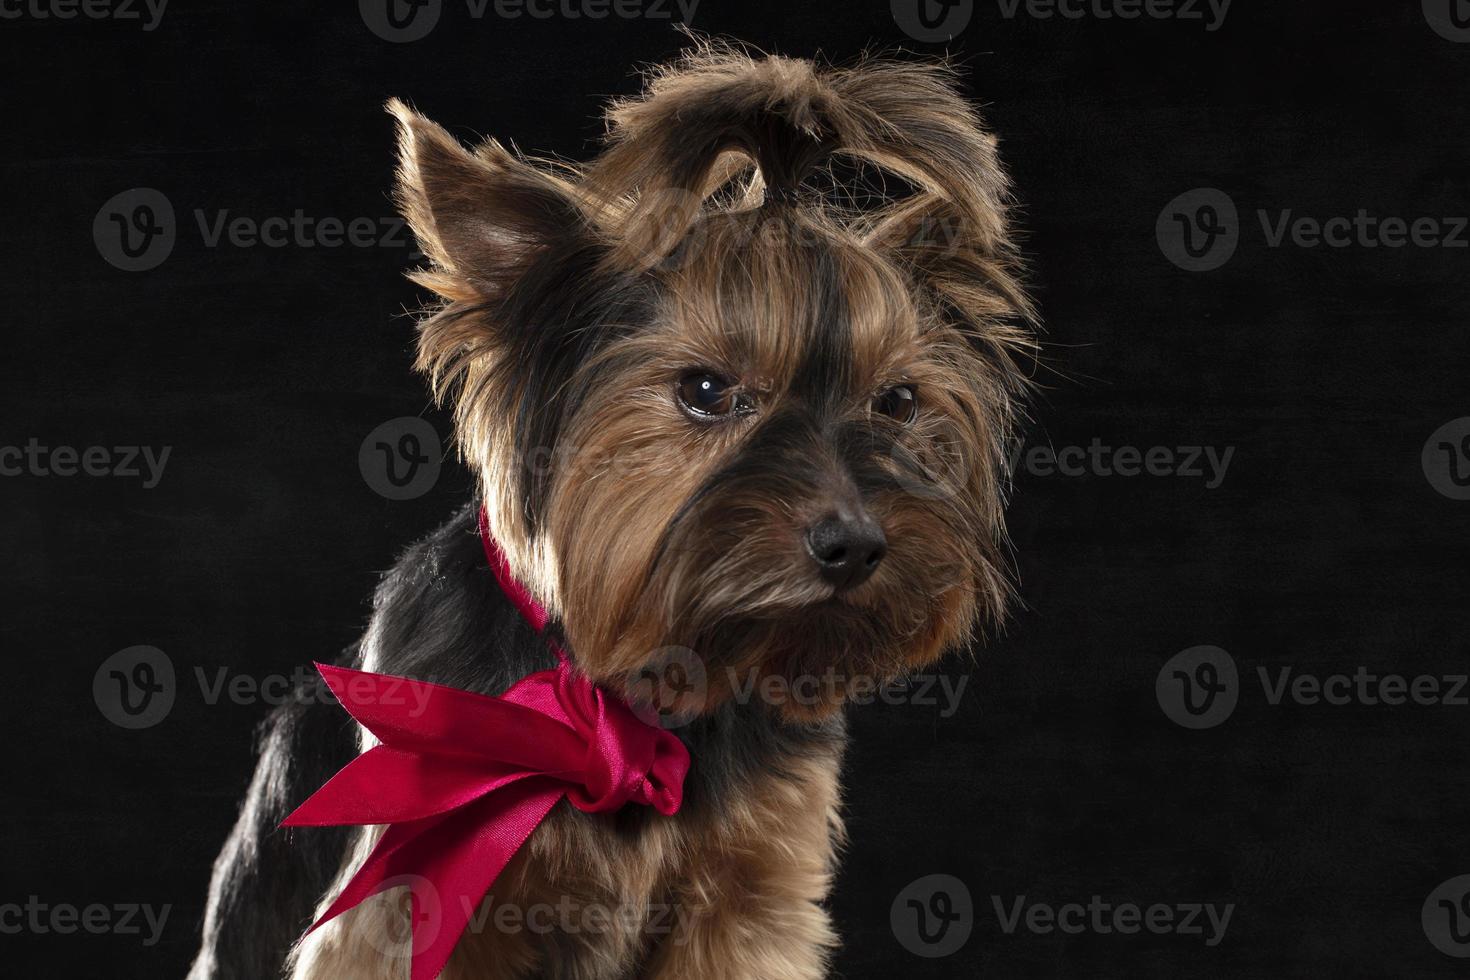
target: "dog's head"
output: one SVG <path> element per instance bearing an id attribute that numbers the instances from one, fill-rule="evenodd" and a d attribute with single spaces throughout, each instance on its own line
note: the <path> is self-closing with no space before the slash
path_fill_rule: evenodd
<path id="1" fill-rule="evenodd" d="M 850 679 L 884 680 L 932 660 L 1001 614 L 1007 592 L 1002 515 L 1007 441 L 1025 382 L 1019 362 L 1033 343 L 1006 222 L 1006 182 L 991 139 L 943 66 L 878 61 L 839 70 L 707 44 L 651 77 L 643 96 L 612 105 L 607 149 L 581 168 L 526 159 L 489 140 L 470 151 L 435 124 L 394 103 L 401 127 L 400 202 L 432 264 L 414 276 L 444 300 L 421 323 L 420 362 L 441 397 L 454 401 L 461 451 L 478 474 L 493 526 L 515 569 L 553 611 L 580 667 L 596 681 L 619 686 L 676 647 L 697 655 L 716 705 L 737 677 L 835 677 L 818 705 L 787 702 L 788 715 L 820 714 L 840 704 Z"/>

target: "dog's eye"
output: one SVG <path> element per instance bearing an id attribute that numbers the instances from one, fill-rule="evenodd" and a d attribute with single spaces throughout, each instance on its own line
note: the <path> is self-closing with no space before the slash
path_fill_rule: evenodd
<path id="1" fill-rule="evenodd" d="M 677 390 L 680 403 L 689 412 L 699 417 L 708 418 L 726 417 L 749 406 L 737 395 L 734 385 L 725 379 L 707 372 L 697 372 L 686 375 L 681 379 Z"/>
<path id="2" fill-rule="evenodd" d="M 875 398 L 872 407 L 874 412 L 888 417 L 904 425 L 911 423 L 917 414 L 917 403 L 914 387 L 906 385 L 900 385 L 889 389 Z"/>

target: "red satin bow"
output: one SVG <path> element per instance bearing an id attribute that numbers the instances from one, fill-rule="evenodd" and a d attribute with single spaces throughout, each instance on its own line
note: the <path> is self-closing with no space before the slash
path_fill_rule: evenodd
<path id="1" fill-rule="evenodd" d="M 645 723 L 624 702 L 592 685 L 562 656 L 558 668 L 530 674 L 497 698 L 431 684 L 317 664 L 318 669 L 345 709 L 382 743 L 352 761 L 284 821 L 284 826 L 388 825 L 375 849 L 313 929 L 387 888 L 408 884 L 412 892 L 412 980 L 432 980 L 443 969 L 474 912 L 499 873 L 563 796 L 586 813 L 612 812 L 631 802 L 651 806 L 666 816 L 678 812 L 690 759 L 686 747 L 673 734 Z M 545 623 L 545 611 L 510 577 L 504 558 L 487 533 L 482 519 L 487 555 L 505 591 L 538 630 Z"/>

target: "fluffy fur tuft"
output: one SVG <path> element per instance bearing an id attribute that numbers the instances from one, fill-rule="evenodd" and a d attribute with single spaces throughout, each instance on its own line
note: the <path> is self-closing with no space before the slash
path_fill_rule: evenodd
<path id="1" fill-rule="evenodd" d="M 445 980 L 550 976 L 595 980 L 814 980 L 825 975 L 835 936 L 823 907 L 841 838 L 839 783 L 846 697 L 929 663 L 1002 617 L 1008 593 L 1003 515 L 1008 444 L 1021 409 L 1034 342 L 995 144 L 946 65 L 870 59 L 846 68 L 757 54 L 733 45 L 701 41 L 680 60 L 651 72 L 641 95 L 612 105 L 603 153 L 580 167 L 529 159 L 491 140 L 470 148 L 398 101 L 398 201 L 430 262 L 412 277 L 439 297 L 419 322 L 419 366 L 456 416 L 458 442 L 511 567 L 553 614 L 551 626 L 584 674 L 641 707 L 674 709 L 694 764 L 679 815 L 593 815 L 559 805 L 487 895 L 476 920 L 493 923 L 495 905 L 596 907 L 616 914 L 607 928 L 536 933 L 481 926 L 464 935 Z M 288 975 L 298 980 L 402 977 L 409 933 L 402 893 L 386 892 L 295 942 L 376 841 L 376 830 L 283 837 L 271 827 L 347 758 L 337 707 L 313 702 L 280 712 L 240 821 L 217 866 L 204 945 L 190 980 Z M 371 627 L 349 663 L 494 695 L 551 657 L 496 589 L 479 547 L 473 505 L 404 557 L 380 588 Z M 671 659 L 694 680 L 663 701 Z"/>
<path id="2" fill-rule="evenodd" d="M 665 643 L 709 644 L 711 630 L 729 634 L 729 622 L 678 622 L 682 598 L 660 584 L 655 560 L 671 520 L 730 459 L 733 444 L 712 435 L 696 446 L 671 413 L 670 377 L 722 347 L 722 371 L 773 392 L 765 418 L 779 418 L 804 354 L 842 334 L 831 353 L 854 362 L 844 382 L 893 380 L 905 371 L 928 378 L 926 440 L 886 433 L 890 483 L 957 483 L 891 499 L 915 519 L 927 507 L 929 533 L 981 542 L 947 578 L 953 594 L 903 597 L 926 621 L 922 627 L 893 608 L 872 618 L 833 625 L 867 636 L 871 665 L 891 673 L 965 640 L 974 624 L 1000 616 L 1006 592 L 1001 519 L 1006 442 L 1026 386 L 1023 363 L 1032 351 L 1031 318 L 1007 221 L 1008 184 L 989 136 L 946 65 L 872 60 L 838 69 L 705 41 L 675 63 L 651 72 L 642 95 L 612 104 L 606 150 L 585 166 L 552 165 L 517 156 L 491 140 L 471 150 L 396 102 L 401 134 L 400 200 L 433 265 L 415 277 L 445 300 L 421 324 L 420 365 L 457 412 L 460 442 L 516 569 L 557 613 L 589 671 L 604 680 Z M 904 188 L 852 206 L 859 194 L 835 181 L 854 160 Z M 771 633 L 805 600 L 800 587 L 770 581 L 781 602 L 757 611 Z M 895 659 L 893 640 L 911 638 L 913 649 Z M 620 432 L 617 446 L 598 437 Z"/>

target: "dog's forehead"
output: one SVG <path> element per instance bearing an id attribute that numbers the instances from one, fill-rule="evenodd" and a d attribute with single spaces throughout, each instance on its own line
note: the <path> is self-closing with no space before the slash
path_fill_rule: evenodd
<path id="1" fill-rule="evenodd" d="M 907 281 L 882 255 L 809 223 L 770 221 L 734 237 L 722 229 L 709 232 L 690 254 L 684 267 L 670 279 L 668 324 L 685 350 L 702 353 L 710 367 L 728 371 L 749 384 L 781 390 L 797 387 L 846 388 L 876 384 L 916 349 L 919 332 Z"/>

